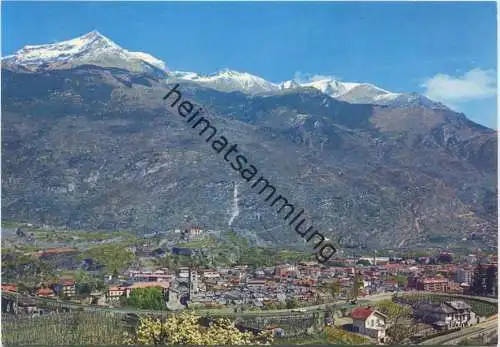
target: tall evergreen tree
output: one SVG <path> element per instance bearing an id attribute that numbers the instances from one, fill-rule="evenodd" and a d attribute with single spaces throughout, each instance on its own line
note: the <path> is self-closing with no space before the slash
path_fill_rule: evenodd
<path id="1" fill-rule="evenodd" d="M 471 292 L 476 295 L 484 295 L 486 291 L 486 287 L 484 281 L 485 275 L 485 271 L 484 267 L 480 264 L 478 264 L 475 269 L 474 271 L 473 280 L 471 288 Z"/>
<path id="2" fill-rule="evenodd" d="M 485 290 L 485 295 L 490 295 L 494 293 L 495 291 L 496 278 L 497 268 L 496 266 L 488 266 L 488 267 L 486 271 Z"/>

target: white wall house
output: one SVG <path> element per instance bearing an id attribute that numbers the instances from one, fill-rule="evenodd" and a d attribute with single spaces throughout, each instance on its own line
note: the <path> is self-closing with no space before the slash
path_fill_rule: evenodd
<path id="1" fill-rule="evenodd" d="M 378 342 L 384 342 L 386 335 L 386 324 L 387 316 L 376 310 L 369 307 L 365 308 L 357 308 L 352 311 L 351 316 L 353 320 L 353 330 L 361 334 L 369 336 L 373 338 L 377 339 Z"/>

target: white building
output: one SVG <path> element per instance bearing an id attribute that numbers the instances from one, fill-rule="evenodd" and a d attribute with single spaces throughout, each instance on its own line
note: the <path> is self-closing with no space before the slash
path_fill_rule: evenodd
<path id="1" fill-rule="evenodd" d="M 203 277 L 206 278 L 219 278 L 220 276 L 219 272 L 211 270 L 207 270 L 203 272 Z"/>
<path id="2" fill-rule="evenodd" d="M 376 310 L 369 307 L 365 308 L 360 307 L 353 310 L 351 314 L 353 321 L 353 329 L 355 332 L 375 338 L 379 342 L 384 342 L 386 335 L 386 324 L 387 316 Z"/>
<path id="3" fill-rule="evenodd" d="M 190 236 L 197 236 L 201 235 L 202 231 L 202 229 L 195 227 L 193 228 L 191 228 L 187 231 Z"/>
<path id="4" fill-rule="evenodd" d="M 197 272 L 197 271 L 192 270 L 190 273 L 190 286 L 191 294 L 198 294 L 199 292 L 199 276 Z"/>
<path id="5" fill-rule="evenodd" d="M 359 260 L 363 260 L 367 261 L 372 265 L 376 265 L 381 263 L 384 264 L 389 262 L 389 257 L 360 257 Z"/>
<path id="6" fill-rule="evenodd" d="M 179 268 L 178 271 L 179 271 L 178 276 L 180 278 L 189 278 L 189 268 L 186 268 L 182 267 L 184 268 Z"/>
<path id="7" fill-rule="evenodd" d="M 473 269 L 463 268 L 459 268 L 458 270 L 457 268 L 456 278 L 456 282 L 460 283 L 460 284 L 464 283 L 468 284 L 472 283 L 473 275 Z"/>
<path id="8" fill-rule="evenodd" d="M 475 264 L 477 261 L 477 256 L 472 254 L 471 255 L 465 256 L 464 259 L 467 264 Z"/>

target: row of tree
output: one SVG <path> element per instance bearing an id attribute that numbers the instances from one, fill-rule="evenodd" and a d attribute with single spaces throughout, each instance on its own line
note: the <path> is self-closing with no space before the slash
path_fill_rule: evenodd
<path id="1" fill-rule="evenodd" d="M 472 284 L 470 288 L 471 293 L 475 295 L 498 295 L 497 276 L 497 266 L 489 264 L 488 265 L 478 264 L 475 269 L 473 275 Z"/>

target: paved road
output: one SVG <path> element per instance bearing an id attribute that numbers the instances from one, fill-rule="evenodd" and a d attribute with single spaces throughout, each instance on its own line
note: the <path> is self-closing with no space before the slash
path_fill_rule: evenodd
<path id="1" fill-rule="evenodd" d="M 492 319 L 488 320 L 467 328 L 462 329 L 462 330 L 445 335 L 436 337 L 422 342 L 421 345 L 455 345 L 459 342 L 469 337 L 475 336 L 480 333 L 487 333 L 498 329 L 498 320 L 496 316 Z"/>
<path id="2" fill-rule="evenodd" d="M 44 302 L 58 305 L 62 305 L 71 309 L 78 309 L 82 308 L 87 311 L 96 311 L 105 312 L 143 314 L 168 314 L 168 311 L 148 310 L 140 309 L 105 307 L 93 305 L 88 305 L 46 298 L 30 297 L 30 298 L 39 302 Z M 232 308 L 224 308 L 222 309 L 204 309 L 196 310 L 194 313 L 206 315 L 228 315 L 236 317 L 259 316 L 285 315 L 295 311 L 291 309 L 275 310 L 248 311 L 235 313 Z M 334 304 L 339 308 L 351 308 L 357 306 L 367 305 L 373 302 L 390 299 L 395 293 L 383 293 L 364 297 L 358 300 L 357 304 L 354 305 L 346 303 L 342 304 L 342 301 L 326 304 L 310 306 L 302 308 L 305 312 L 314 312 L 321 311 Z M 487 302 L 496 303 L 499 301 L 495 298 L 481 298 L 463 295 L 451 295 L 453 296 L 463 298 L 480 299 Z M 409 295 L 419 293 L 430 294 L 427 292 L 405 292 L 398 295 Z M 18 296 L 20 294 L 10 293 L 9 295 Z"/>

